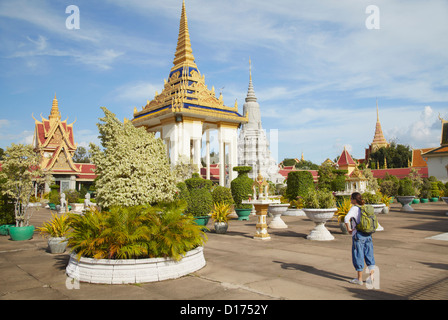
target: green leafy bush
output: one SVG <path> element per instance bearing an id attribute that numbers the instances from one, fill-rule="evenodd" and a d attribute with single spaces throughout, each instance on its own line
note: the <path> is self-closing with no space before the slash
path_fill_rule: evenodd
<path id="1" fill-rule="evenodd" d="M 398 195 L 401 196 L 414 196 L 416 195 L 416 191 L 414 187 L 413 186 L 412 181 L 408 178 L 407 177 L 401 180 L 400 180 L 399 184 Z"/>
<path id="2" fill-rule="evenodd" d="M 247 200 L 250 194 L 254 191 L 252 190 L 253 180 L 248 177 L 247 173 L 251 171 L 252 168 L 248 166 L 238 166 L 233 168 L 234 171 L 238 172 L 238 177 L 234 179 L 231 183 L 231 191 L 233 199 L 235 203 L 235 209 L 248 209 L 252 208 L 252 205 L 246 204 L 242 204 L 242 200 Z"/>
<path id="3" fill-rule="evenodd" d="M 215 204 L 218 203 L 222 203 L 230 205 L 232 205 L 234 202 L 231 191 L 229 188 L 222 186 L 215 186 L 212 192 L 213 203 Z"/>
<path id="4" fill-rule="evenodd" d="M 303 196 L 308 193 L 310 189 L 314 188 L 313 175 L 308 171 L 292 171 L 288 173 L 286 192 L 285 195 L 289 200 L 295 200 L 299 196 Z"/>
<path id="5" fill-rule="evenodd" d="M 196 172 L 190 179 L 185 180 L 185 184 L 188 191 L 188 196 L 187 200 L 188 206 L 186 212 L 191 215 L 196 217 L 201 216 L 208 216 L 213 208 L 213 200 L 212 195 L 210 189 L 212 185 L 212 181 L 201 178 Z M 186 195 L 185 188 L 183 188 L 184 196 Z"/>
<path id="6" fill-rule="evenodd" d="M 305 208 L 316 209 L 335 208 L 337 207 L 335 197 L 331 191 L 323 190 L 319 190 L 311 189 L 303 198 L 303 207 Z"/>
<path id="7" fill-rule="evenodd" d="M 365 202 L 367 204 L 378 204 L 382 203 L 381 200 L 381 195 L 379 194 L 367 192 L 366 192 L 362 194 L 362 198 Z"/>

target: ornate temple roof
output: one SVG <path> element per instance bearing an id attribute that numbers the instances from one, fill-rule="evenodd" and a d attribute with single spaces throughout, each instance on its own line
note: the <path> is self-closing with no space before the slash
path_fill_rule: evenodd
<path id="1" fill-rule="evenodd" d="M 381 124 L 379 119 L 378 102 L 377 103 L 377 119 L 375 131 L 374 138 L 371 145 L 372 149 L 372 151 L 374 151 L 382 147 L 387 147 L 390 145 L 389 144 L 385 138 L 382 131 Z"/>
<path id="2" fill-rule="evenodd" d="M 51 111 L 48 120 L 41 116 L 42 120 L 39 121 L 33 117 L 35 121 L 35 129 L 33 142 L 35 149 L 42 153 L 43 159 L 40 166 L 46 170 L 50 170 L 54 172 L 64 173 L 81 172 L 81 169 L 72 162 L 72 157 L 77 148 L 77 146 L 74 141 L 73 126 L 74 122 L 71 124 L 67 124 L 67 120 L 61 121 L 61 116 L 58 105 L 58 101 L 55 94 L 52 105 Z"/>
<path id="3" fill-rule="evenodd" d="M 243 116 L 238 113 L 238 106 L 229 107 L 224 105 L 222 95 L 216 98 L 214 87 L 210 91 L 205 83 L 205 76 L 201 74 L 195 62 L 191 45 L 186 11 L 185 6 L 185 1 L 183 1 L 177 46 L 173 63 L 168 79 L 164 81 L 164 86 L 163 90 L 160 94 L 156 93 L 155 97 L 144 106 L 141 111 L 134 109 L 134 117 L 132 121 L 135 126 L 145 126 L 148 128 L 158 125 L 161 120 L 175 117 L 180 115 L 203 120 L 218 121 L 241 124 L 248 121 L 247 115 Z"/>

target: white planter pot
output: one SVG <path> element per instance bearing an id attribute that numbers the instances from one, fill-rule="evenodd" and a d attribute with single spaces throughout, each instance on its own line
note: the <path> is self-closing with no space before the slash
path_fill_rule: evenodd
<path id="1" fill-rule="evenodd" d="M 402 204 L 402 208 L 401 211 L 414 211 L 414 210 L 410 205 L 410 204 L 415 197 L 416 196 L 397 196 L 397 200 Z"/>
<path id="2" fill-rule="evenodd" d="M 169 258 L 161 258 L 118 260 L 102 259 L 98 260 L 90 258 L 81 257 L 78 262 L 76 254 L 72 253 L 66 270 L 67 276 L 81 282 L 109 284 L 122 284 L 139 283 L 160 281 L 170 279 L 175 279 L 196 271 L 204 267 L 206 263 L 203 253 L 203 247 L 199 247 L 186 253 L 182 260 L 176 261 Z"/>
<path id="3" fill-rule="evenodd" d="M 289 206 L 289 204 L 271 204 L 268 209 L 269 213 L 271 213 L 273 217 L 273 219 L 268 226 L 269 228 L 278 229 L 283 229 L 288 227 L 285 223 L 281 218 L 281 215 L 286 212 Z"/>
<path id="4" fill-rule="evenodd" d="M 301 209 L 293 208 L 288 208 L 283 214 L 283 215 L 288 216 L 306 216 L 305 212 Z"/>
<path id="5" fill-rule="evenodd" d="M 372 204 L 373 208 L 374 208 L 374 212 L 377 216 L 377 219 L 378 217 L 378 215 L 383 211 L 386 206 L 385 204 Z M 377 231 L 384 231 L 384 229 L 380 224 L 378 219 L 378 226 L 376 230 Z"/>
<path id="6" fill-rule="evenodd" d="M 447 203 L 448 205 L 448 197 L 441 197 L 442 200 L 446 202 L 444 203 Z M 448 215 L 448 212 L 446 212 L 446 215 Z"/>
<path id="7" fill-rule="evenodd" d="M 70 203 L 71 208 L 72 206 L 72 211 L 70 212 L 75 213 L 83 213 L 84 208 L 84 204 L 80 203 Z"/>
<path id="8" fill-rule="evenodd" d="M 308 218 L 309 218 L 315 223 L 315 227 L 307 237 L 308 240 L 327 241 L 334 240 L 334 238 L 325 226 L 326 221 L 332 218 L 337 210 L 337 208 L 319 209 L 313 209 L 303 208 L 303 210 Z"/>
<path id="9" fill-rule="evenodd" d="M 60 254 L 65 252 L 67 245 L 68 242 L 66 238 L 64 237 L 52 237 L 48 239 L 48 250 L 53 254 Z"/>

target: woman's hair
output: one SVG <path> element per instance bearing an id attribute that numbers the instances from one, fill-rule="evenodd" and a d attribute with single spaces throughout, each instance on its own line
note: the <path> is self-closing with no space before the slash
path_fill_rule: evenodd
<path id="1" fill-rule="evenodd" d="M 364 205 L 365 203 L 366 202 L 362 199 L 362 195 L 360 193 L 356 192 L 355 192 L 351 194 L 351 200 L 355 200 L 358 205 Z"/>

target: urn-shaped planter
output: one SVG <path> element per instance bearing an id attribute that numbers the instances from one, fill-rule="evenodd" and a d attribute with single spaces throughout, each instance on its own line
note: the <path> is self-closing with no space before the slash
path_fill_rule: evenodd
<path id="1" fill-rule="evenodd" d="M 243 220 L 249 220 L 249 217 L 252 211 L 252 208 L 248 209 L 235 208 L 235 211 L 238 216 L 238 220 L 242 221 Z"/>
<path id="2" fill-rule="evenodd" d="M 311 240 L 324 241 L 334 240 L 334 238 L 325 226 L 326 221 L 332 218 L 337 210 L 337 208 L 314 209 L 302 208 L 308 218 L 312 220 L 315 224 L 315 227 L 307 237 L 307 239 Z"/>
<path id="3" fill-rule="evenodd" d="M 283 215 L 288 216 L 306 216 L 303 210 L 299 208 L 295 208 L 289 207 L 283 214 Z"/>
<path id="4" fill-rule="evenodd" d="M 286 204 L 270 204 L 268 209 L 269 213 L 271 213 L 273 217 L 273 219 L 268 226 L 269 228 L 278 229 L 283 229 L 288 227 L 285 223 L 281 218 L 281 215 L 285 213 L 288 209 L 289 205 L 288 203 Z"/>
<path id="5" fill-rule="evenodd" d="M 446 202 L 444 203 L 447 203 L 448 205 L 448 197 L 441 197 L 442 200 Z M 448 215 L 448 212 L 446 212 L 446 215 Z"/>
<path id="6" fill-rule="evenodd" d="M 382 203 L 380 204 L 372 204 L 372 207 L 373 205 L 375 216 L 376 214 L 378 219 L 378 215 L 383 212 L 383 211 L 386 207 L 386 205 Z M 378 226 L 376 230 L 377 231 L 383 231 L 384 229 L 380 224 L 378 220 Z"/>
<path id="7" fill-rule="evenodd" d="M 50 253 L 55 254 L 60 254 L 65 252 L 67 245 L 68 242 L 66 238 L 64 237 L 50 237 L 48 240 L 48 249 Z"/>
<path id="8" fill-rule="evenodd" d="M 228 228 L 228 223 L 226 222 L 215 222 L 214 225 L 214 229 L 217 234 L 225 234 L 227 232 Z"/>
<path id="9" fill-rule="evenodd" d="M 34 226 L 17 227 L 13 226 L 9 228 L 9 232 L 10 236 L 13 241 L 22 241 L 29 240 L 33 237 L 35 228 Z"/>
<path id="10" fill-rule="evenodd" d="M 402 204 L 402 208 L 401 211 L 414 211 L 414 210 L 410 205 L 410 204 L 415 197 L 416 196 L 397 196 L 397 200 Z"/>

